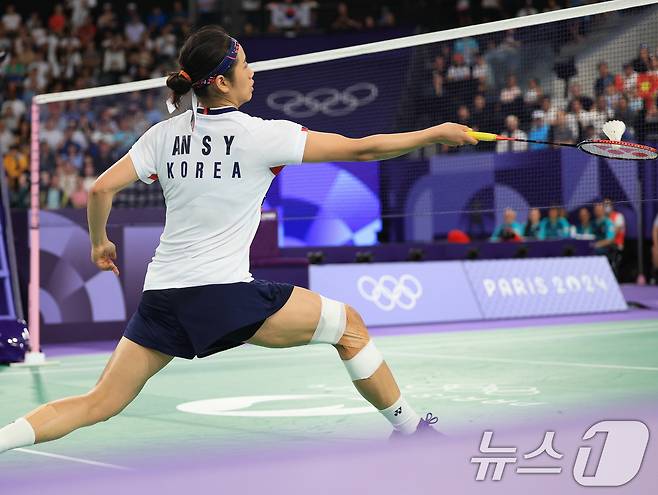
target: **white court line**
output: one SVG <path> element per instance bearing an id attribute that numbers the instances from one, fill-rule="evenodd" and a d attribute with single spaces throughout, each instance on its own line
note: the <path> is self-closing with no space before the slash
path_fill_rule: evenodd
<path id="1" fill-rule="evenodd" d="M 533 340 L 550 340 L 560 338 L 576 338 L 603 335 L 614 335 L 628 333 L 658 332 L 658 321 L 646 320 L 636 320 L 633 327 L 615 330 L 622 322 L 598 323 L 600 330 L 592 330 L 588 324 L 584 328 L 579 324 L 562 328 L 554 326 L 506 328 L 494 329 L 493 332 L 515 332 L 508 338 L 489 334 L 493 330 L 486 327 L 465 331 L 469 333 L 473 332 L 474 336 L 466 336 L 465 332 L 460 331 L 438 332 L 427 332 L 414 334 L 374 335 L 377 340 L 390 338 L 411 337 L 414 342 L 404 342 L 400 345 L 415 346 L 422 342 L 424 346 L 427 341 L 431 342 L 438 338 L 443 341 L 439 345 L 449 344 L 503 342 Z M 302 352 L 302 346 L 286 349 L 267 349 L 252 345 L 247 345 L 242 352 L 261 353 L 263 358 L 288 357 L 294 355 L 298 352 L 305 356 L 309 353 L 321 354 L 325 348 L 311 347 L 306 346 Z M 95 353 L 94 357 L 77 358 L 72 362 L 60 362 L 57 368 L 63 368 L 67 366 L 75 367 L 91 363 L 96 363 L 103 358 L 105 363 L 112 352 Z M 213 362 L 226 362 L 239 361 L 245 359 L 259 359 L 259 356 L 242 356 L 236 353 L 227 356 L 222 355 L 207 359 L 194 361 L 205 364 Z M 535 336 L 525 336 L 530 332 L 542 334 Z M 487 335 L 477 335 L 478 332 L 487 332 Z M 642 321 L 645 325 L 637 326 Z M 612 327 L 609 331 L 605 330 Z"/>
<path id="2" fill-rule="evenodd" d="M 59 366 L 55 368 L 36 368 L 32 370 L 0 371 L 0 382 L 3 377 L 10 377 L 31 375 L 36 372 L 43 372 L 44 375 L 49 375 L 57 373 L 61 373 L 78 372 L 100 370 L 105 366 L 107 359 L 99 362 L 96 366 L 74 367 Z M 254 356 L 236 356 L 224 358 L 217 358 L 213 360 L 199 361 L 193 365 L 197 367 L 199 363 L 206 365 L 210 364 L 235 363 L 246 361 L 260 361 L 266 359 L 281 359 L 287 357 L 291 357 L 280 353 L 276 354 L 264 353 L 262 355 Z M 316 357 L 320 354 L 327 351 L 318 349 L 308 353 Z M 166 372 L 169 368 L 164 367 L 163 372 Z M 303 356 L 303 352 L 299 354 Z M 322 352 L 317 352 L 319 350 Z"/>
<path id="3" fill-rule="evenodd" d="M 400 345 L 415 347 L 422 343 L 422 345 L 457 345 L 475 343 L 517 342 L 551 340 L 569 338 L 585 338 L 591 336 L 597 336 L 618 335 L 630 333 L 645 333 L 658 332 L 658 321 L 654 322 L 648 321 L 646 325 L 606 331 L 607 327 L 616 325 L 605 325 L 599 330 L 573 328 L 563 329 L 548 327 L 539 327 L 542 329 L 535 329 L 531 327 L 514 329 L 499 329 L 504 332 L 514 331 L 519 333 L 506 337 L 498 337 L 494 335 L 480 335 L 455 337 L 455 332 L 441 332 L 405 335 L 405 334 L 374 336 L 377 340 L 390 338 L 395 339 L 401 337 L 413 337 L 413 342 L 395 343 L 396 347 Z M 259 352 L 259 356 L 233 354 L 229 356 L 216 356 L 210 359 L 198 360 L 194 362 L 205 364 L 220 362 L 232 362 L 265 358 L 270 359 L 281 357 L 288 357 L 299 354 L 306 357 L 308 353 L 319 354 L 325 352 L 325 348 L 307 347 L 300 351 L 302 346 L 285 350 L 266 349 L 255 346 L 250 346 L 244 349 L 251 353 Z M 102 359 L 107 360 L 112 353 L 100 354 L 93 358 L 76 359 L 74 363 L 60 362 L 57 369 L 63 369 L 70 365 L 72 369 L 82 364 L 96 363 Z M 541 335 L 526 336 L 526 332 L 537 332 Z M 492 330 L 484 328 L 472 332 L 489 332 Z M 89 368 L 76 368 L 76 370 L 89 370 Z M 55 370 L 54 367 L 47 370 Z"/>
<path id="4" fill-rule="evenodd" d="M 133 471 L 133 469 L 122 466 L 94 461 L 73 457 L 49 453 L 30 449 L 20 448 L 15 449 L 15 451 L 36 455 L 38 455 L 52 458 L 80 463 L 94 466 L 112 469 L 127 471 Z"/>
<path id="5" fill-rule="evenodd" d="M 535 327 L 530 326 L 526 327 L 492 329 L 487 327 L 475 328 L 467 330 L 454 330 L 434 332 L 425 332 L 409 335 L 417 340 L 432 340 L 434 336 L 441 335 L 450 340 L 460 341 L 483 340 L 481 341 L 489 340 L 493 341 L 500 340 L 500 333 L 509 334 L 512 336 L 522 336 L 530 334 L 537 334 L 551 338 L 558 338 L 564 335 L 574 335 L 597 334 L 609 331 L 629 332 L 634 331 L 658 331 L 658 320 L 638 325 L 638 322 L 620 322 L 630 324 L 630 326 L 619 328 L 623 325 L 615 324 L 607 324 L 598 326 L 594 329 L 589 325 L 575 326 L 577 327 L 565 326 Z M 441 328 L 441 324 L 437 324 L 438 328 Z M 400 335 L 389 335 L 392 337 Z"/>
<path id="6" fill-rule="evenodd" d="M 546 361 L 524 360 L 504 358 L 465 356 L 437 354 L 427 354 L 413 353 L 401 351 L 388 351 L 386 354 L 413 357 L 448 359 L 483 362 L 539 365 L 573 367 L 613 369 L 636 371 L 658 371 L 658 367 L 617 365 L 607 364 L 585 363 L 554 361 Z"/>
<path id="7" fill-rule="evenodd" d="M 635 328 L 628 328 L 621 330 L 602 330 L 582 332 L 564 332 L 547 334 L 543 332 L 537 332 L 539 335 L 530 335 L 535 330 L 527 329 L 515 334 L 495 337 L 496 336 L 479 336 L 475 335 L 469 338 L 451 337 L 452 332 L 439 334 L 445 337 L 440 340 L 420 338 L 409 341 L 401 342 L 395 346 L 418 346 L 480 344 L 485 344 L 501 342 L 524 342 L 554 340 L 558 341 L 564 339 L 596 337 L 599 336 L 611 336 L 629 334 L 654 333 L 658 333 L 658 326 L 655 328 L 639 327 Z"/>
<path id="8" fill-rule="evenodd" d="M 622 330 L 612 331 L 601 331 L 574 333 L 566 333 L 562 335 L 545 335 L 529 336 L 519 335 L 518 337 L 504 338 L 506 337 L 480 339 L 476 337 L 469 339 L 445 339 L 442 341 L 427 341 L 425 340 L 414 343 L 410 342 L 404 342 L 395 344 L 396 348 L 409 346 L 410 347 L 415 347 L 419 346 L 428 347 L 461 346 L 467 344 L 472 344 L 476 345 L 485 344 L 508 343 L 519 343 L 552 340 L 557 340 L 606 336 L 614 336 L 627 334 L 658 333 L 658 327 L 654 328 L 638 327 L 640 328 L 629 328 Z"/>
<path id="9" fill-rule="evenodd" d="M 269 358 L 295 355 L 296 352 L 307 354 L 308 352 L 319 353 L 324 352 L 324 349 L 315 346 L 311 347 L 305 347 L 303 351 L 301 349 L 305 346 L 297 346 L 285 349 L 269 349 L 253 345 L 247 344 L 242 351 L 234 352 L 230 354 L 219 354 L 220 358 L 216 356 L 209 358 L 205 358 L 202 360 L 196 359 L 195 362 L 207 363 L 220 359 L 224 362 L 234 360 L 244 359 L 244 357 L 255 358 L 252 354 L 260 352 Z M 113 352 L 109 351 L 94 353 L 93 356 L 77 357 L 72 358 L 71 361 L 62 361 L 58 362 L 58 368 L 62 368 L 67 366 L 76 367 L 80 365 L 92 364 L 101 361 L 105 364 Z M 251 353 L 250 356 L 240 357 L 245 351 Z M 71 356 L 54 356 L 58 359 L 65 359 Z M 182 359 L 178 362 L 184 362 Z"/>
<path id="10" fill-rule="evenodd" d="M 8 371 L 4 372 L 0 372 L 0 382 L 5 377 L 25 376 L 28 375 L 38 374 L 42 376 L 58 373 L 93 371 L 99 371 L 105 365 L 104 361 L 96 366 L 92 366 L 76 368 L 36 368 L 32 370 Z"/>
<path id="11" fill-rule="evenodd" d="M 520 335 L 516 337 L 512 336 L 507 338 L 491 336 L 484 338 L 476 336 L 468 338 L 447 338 L 448 334 L 444 333 L 431 334 L 431 338 L 421 338 L 415 339 L 411 342 L 394 342 L 395 350 L 402 347 L 414 349 L 420 346 L 427 348 L 442 348 L 450 346 L 459 346 L 467 344 L 479 345 L 493 343 L 519 343 L 539 341 L 622 335 L 624 334 L 651 333 L 658 332 L 658 325 L 654 328 L 643 326 L 641 327 L 633 327 L 615 331 L 595 331 L 561 330 L 559 334 L 553 333 L 545 335 L 529 336 Z M 202 364 L 206 366 L 210 364 L 236 363 L 249 361 L 290 357 L 310 357 L 325 353 L 326 349 L 306 348 L 302 351 L 294 352 L 269 351 L 258 348 L 258 355 L 219 357 L 197 361 L 194 365 Z M 79 362 L 73 363 L 71 368 L 62 363 L 56 368 L 41 368 L 37 371 L 42 371 L 49 375 L 55 373 L 73 373 L 98 370 L 106 365 L 106 358 L 94 366 L 75 367 Z M 3 377 L 32 375 L 36 370 L 11 370 L 0 373 L 0 381 Z M 381 339 L 404 337 L 402 334 L 393 336 L 382 336 L 376 339 L 381 342 Z M 389 352 L 384 344 L 381 348 L 388 354 Z M 85 360 L 84 363 L 91 363 L 95 361 Z M 412 337 L 421 337 L 416 333 Z M 528 332 L 534 331 L 528 328 Z M 422 337 L 428 337 L 426 333 Z"/>

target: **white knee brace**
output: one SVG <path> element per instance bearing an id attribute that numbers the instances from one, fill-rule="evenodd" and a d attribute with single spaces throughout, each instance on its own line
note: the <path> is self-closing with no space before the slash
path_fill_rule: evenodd
<path id="1" fill-rule="evenodd" d="M 321 296 L 321 312 L 318 324 L 309 344 L 317 344 L 322 343 L 334 345 L 339 342 L 345 331 L 347 323 L 345 305 L 337 301 Z M 352 381 L 368 378 L 374 374 L 383 361 L 383 357 L 376 347 L 373 341 L 369 340 L 367 344 L 352 358 L 343 362 L 350 376 Z"/>
<path id="2" fill-rule="evenodd" d="M 369 340 L 367 344 L 352 358 L 343 362 L 350 376 L 352 381 L 359 380 L 371 377 L 377 370 L 383 362 L 383 357 L 376 347 L 373 341 Z"/>
<path id="3" fill-rule="evenodd" d="M 320 318 L 315 331 L 309 343 L 314 344 L 324 343 L 333 345 L 338 343 L 345 331 L 346 327 L 346 312 L 344 304 L 320 295 L 321 301 L 321 311 Z"/>

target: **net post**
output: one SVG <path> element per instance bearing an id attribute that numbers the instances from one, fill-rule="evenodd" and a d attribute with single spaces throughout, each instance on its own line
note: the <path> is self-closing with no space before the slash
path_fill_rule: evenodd
<path id="1" fill-rule="evenodd" d="M 40 155 L 39 136 L 40 114 L 38 103 L 33 100 L 31 106 L 31 137 L 30 160 L 30 176 L 31 180 L 30 191 L 29 232 L 30 264 L 30 270 L 28 290 L 28 315 L 30 339 L 30 350 L 25 355 L 25 364 L 40 364 L 45 362 L 45 355 L 41 352 L 40 341 L 40 301 L 39 297 L 40 283 L 40 242 L 39 219 L 40 200 L 39 195 L 40 180 L 39 173 L 40 166 L 39 161 Z"/>
<path id="2" fill-rule="evenodd" d="M 644 237 L 644 218 L 643 211 L 644 205 L 643 198 L 644 176 L 645 170 L 643 161 L 637 161 L 638 164 L 636 176 L 638 187 L 638 198 L 636 212 L 637 210 L 637 238 L 638 274 L 636 280 L 636 285 L 646 285 L 646 278 L 644 274 L 644 251 L 643 247 Z"/>

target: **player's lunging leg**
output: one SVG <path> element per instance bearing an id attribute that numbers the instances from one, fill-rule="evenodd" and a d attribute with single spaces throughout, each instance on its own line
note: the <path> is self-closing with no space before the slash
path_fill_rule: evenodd
<path id="1" fill-rule="evenodd" d="M 148 379 L 170 362 L 172 357 L 150 349 L 145 348 L 125 338 L 122 338 L 94 388 L 85 394 L 54 401 L 37 408 L 25 416 L 8 425 L 0 430 L 0 452 L 60 438 L 79 428 L 107 420 L 119 413 L 138 395 Z"/>
<path id="2" fill-rule="evenodd" d="M 370 338 L 368 331 L 359 313 L 352 306 L 344 305 L 345 315 L 345 329 L 343 335 L 335 346 L 356 388 L 362 396 L 381 412 L 397 430 L 403 433 L 414 433 L 421 419 L 402 397 L 398 386 L 388 366 Z M 336 304 L 336 302 L 323 298 L 322 302 L 324 307 Z"/>
<path id="3" fill-rule="evenodd" d="M 414 433 L 422 420 L 401 395 L 400 390 L 389 368 L 372 340 L 362 319 L 356 310 L 342 303 L 326 298 L 306 289 L 295 287 L 292 295 L 282 309 L 268 319 L 248 342 L 267 347 L 286 347 L 309 344 L 331 344 L 336 348 L 355 386 L 361 395 L 382 413 L 398 432 L 406 434 Z"/>

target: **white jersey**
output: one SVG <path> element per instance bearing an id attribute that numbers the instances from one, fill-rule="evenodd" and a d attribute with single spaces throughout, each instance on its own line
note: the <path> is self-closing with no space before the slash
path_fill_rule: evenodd
<path id="1" fill-rule="evenodd" d="M 138 176 L 145 183 L 160 182 L 166 203 L 166 224 L 154 256 L 149 264 L 143 290 L 174 288 L 252 281 L 249 269 L 249 248 L 260 222 L 260 208 L 275 173 L 270 169 L 285 164 L 297 164 L 302 161 L 307 133 L 302 126 L 286 120 L 265 120 L 247 115 L 233 108 L 228 107 L 206 114 L 197 113 L 194 131 L 190 128 L 191 111 L 153 125 L 128 151 Z"/>

